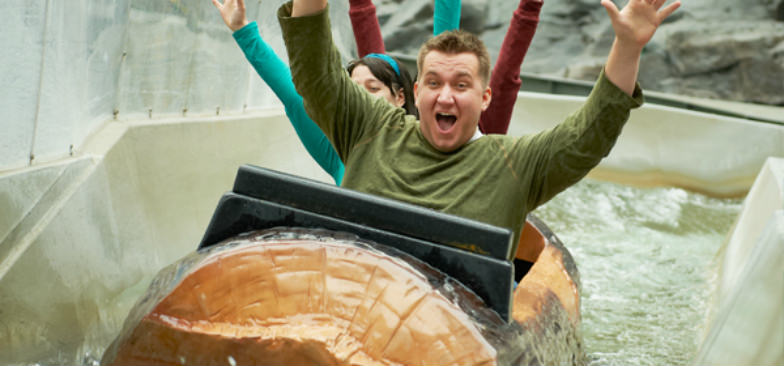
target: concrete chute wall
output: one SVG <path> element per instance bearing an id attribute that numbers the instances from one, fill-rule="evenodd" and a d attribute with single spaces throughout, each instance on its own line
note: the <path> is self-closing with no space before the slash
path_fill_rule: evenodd
<path id="1" fill-rule="evenodd" d="M 646 104 L 641 108 L 632 111 L 630 119 L 610 154 L 591 174 L 595 178 L 643 186 L 677 186 L 715 196 L 744 196 L 768 157 L 784 157 L 784 125 L 758 122 L 680 109 L 654 104 Z M 578 108 L 582 103 L 584 97 L 546 95 L 537 93 L 521 92 L 513 116 L 514 122 L 509 129 L 509 135 L 521 135 L 533 133 L 552 127 Z"/>
<path id="2" fill-rule="evenodd" d="M 24 2 L 3 2 L 0 11 L 5 19 L 0 41 L 3 52 L 0 56 L 0 107 L 3 111 L 0 139 L 0 172 L 70 157 L 82 147 L 89 135 L 111 120 L 144 120 L 185 116 L 200 116 L 242 112 L 246 110 L 280 105 L 277 99 L 247 63 L 217 11 L 209 1 L 160 1 L 156 0 L 74 1 L 33 0 Z M 283 59 L 287 59 L 275 13 L 282 0 L 247 1 L 248 19 L 257 20 L 263 37 Z M 354 55 L 353 39 L 347 15 L 347 3 L 335 2 L 331 7 L 336 42 L 346 58 Z"/>
<path id="3" fill-rule="evenodd" d="M 325 181 L 331 180 L 307 154 L 280 109 L 275 108 L 239 118 L 208 118 L 197 121 L 178 119 L 142 123 L 114 122 L 108 124 L 88 140 L 78 157 L 0 175 L 0 345 L 0 364 L 89 364 L 95 361 L 119 328 L 129 309 L 157 271 L 174 260 L 196 249 L 221 195 L 230 190 L 238 165 L 249 163 Z"/>
<path id="4" fill-rule="evenodd" d="M 742 211 L 728 241 L 720 251 L 722 265 L 717 288 L 712 302 L 713 307 L 703 343 L 694 364 L 731 365 L 746 364 L 769 365 L 780 365 L 784 360 L 784 350 L 781 346 L 784 342 L 784 289 L 781 282 L 784 277 L 784 158 L 770 158 L 764 166 L 747 197 Z"/>

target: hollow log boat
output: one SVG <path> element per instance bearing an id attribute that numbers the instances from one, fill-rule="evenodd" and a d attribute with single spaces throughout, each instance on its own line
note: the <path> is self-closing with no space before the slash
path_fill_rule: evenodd
<path id="1" fill-rule="evenodd" d="M 436 246 L 425 255 L 383 236 L 339 230 L 325 221 L 317 228 L 301 226 L 277 226 L 248 231 L 247 227 L 263 227 L 258 220 L 238 226 L 236 218 L 226 225 L 225 212 L 237 212 L 235 205 L 228 210 L 217 209 L 200 249 L 162 270 L 130 313 L 121 332 L 103 355 L 102 364 L 116 365 L 133 364 L 180 365 L 184 364 L 443 365 L 580 364 L 586 362 L 579 330 L 580 315 L 579 279 L 577 269 L 568 251 L 546 225 L 534 216 L 528 216 L 513 263 L 505 262 L 520 282 L 500 302 L 481 287 L 483 272 L 495 273 L 495 264 L 470 264 L 460 267 L 476 270 L 460 280 L 447 273 L 455 269 L 441 263 L 445 260 L 468 263 L 477 255 L 466 248 L 481 252 L 482 240 L 465 240 L 480 246 L 463 245 L 451 258 L 447 247 Z M 215 232 L 231 232 L 244 231 L 214 243 Z M 411 225 L 395 233 L 421 237 Z M 369 226 L 368 214 L 360 213 L 356 221 Z M 441 241 L 432 236 L 429 243 L 450 242 L 447 234 Z M 364 203 L 348 200 L 348 204 L 361 210 Z M 428 221 L 413 213 L 413 219 Z M 282 223 L 268 219 L 270 226 Z M 261 186 L 276 186 L 268 181 Z M 451 225 L 447 219 L 440 226 Z"/>

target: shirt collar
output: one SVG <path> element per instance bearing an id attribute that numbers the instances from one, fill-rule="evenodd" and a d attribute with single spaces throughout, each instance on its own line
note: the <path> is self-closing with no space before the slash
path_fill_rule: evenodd
<path id="1" fill-rule="evenodd" d="M 483 136 L 483 135 L 478 128 L 477 128 L 474 134 L 470 139 L 469 142 L 475 141 L 476 140 Z"/>

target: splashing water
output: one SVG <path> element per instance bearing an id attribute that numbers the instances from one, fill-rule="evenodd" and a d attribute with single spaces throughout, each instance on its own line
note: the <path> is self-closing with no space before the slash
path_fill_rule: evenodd
<path id="1" fill-rule="evenodd" d="M 591 365 L 687 365 L 696 353 L 708 308 L 708 300 L 715 274 L 715 257 L 741 208 L 742 199 L 716 199 L 674 188 L 643 189 L 585 179 L 533 212 L 548 225 L 564 243 L 577 262 L 582 284 L 582 329 L 583 343 Z M 85 365 L 95 365 L 111 339 L 92 339 L 81 347 L 83 357 L 75 362 Z M 135 301 L 144 291 L 149 282 L 143 281 L 144 285 L 127 291 L 127 301 Z M 110 318 L 122 321 L 128 313 L 121 312 Z"/>
<path id="2" fill-rule="evenodd" d="M 716 199 L 674 188 L 641 189 L 587 179 L 570 188 L 534 212 L 555 232 L 576 259 L 582 282 L 582 328 L 585 345 L 591 365 L 679 365 L 688 364 L 696 353 L 708 308 L 708 300 L 715 275 L 715 258 L 741 208 L 742 199 Z"/>

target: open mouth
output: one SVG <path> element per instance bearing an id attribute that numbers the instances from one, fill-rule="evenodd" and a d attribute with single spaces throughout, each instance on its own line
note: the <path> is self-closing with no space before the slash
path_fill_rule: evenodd
<path id="1" fill-rule="evenodd" d="M 457 117 L 451 114 L 445 113 L 436 113 L 436 120 L 439 130 L 443 132 L 446 132 L 452 128 L 456 122 Z"/>

